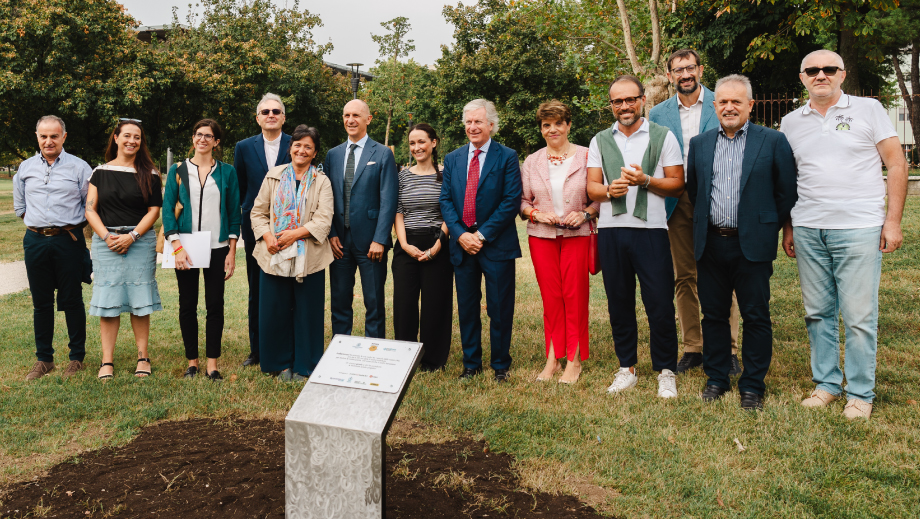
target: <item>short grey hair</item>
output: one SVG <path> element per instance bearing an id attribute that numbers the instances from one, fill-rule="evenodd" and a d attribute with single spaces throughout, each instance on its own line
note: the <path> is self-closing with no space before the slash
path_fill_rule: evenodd
<path id="1" fill-rule="evenodd" d="M 464 118 L 466 113 L 485 108 L 487 121 L 493 125 L 489 136 L 493 136 L 499 131 L 499 116 L 494 103 L 485 99 L 475 99 L 466 104 L 463 109 L 463 114 Z"/>
<path id="2" fill-rule="evenodd" d="M 53 115 L 47 115 L 40 118 L 36 124 L 36 133 L 40 125 L 45 122 L 52 121 L 57 123 L 61 126 L 62 133 L 66 134 L 66 126 L 64 122 L 60 117 Z"/>
<path id="3" fill-rule="evenodd" d="M 265 93 L 257 105 L 256 113 L 258 113 L 264 103 L 268 101 L 274 101 L 280 104 L 281 106 L 282 113 L 285 113 L 285 107 L 283 102 L 280 97 L 276 94 L 272 93 Z"/>
<path id="4" fill-rule="evenodd" d="M 841 56 L 837 53 L 833 51 L 825 49 L 819 49 L 808 54 L 804 57 L 801 63 L 800 68 L 800 73 L 804 72 L 806 61 L 813 56 L 820 55 L 830 55 L 836 58 L 836 62 L 837 61 L 841 70 L 845 70 L 844 62 Z"/>
<path id="5" fill-rule="evenodd" d="M 729 83 L 738 83 L 743 85 L 746 89 L 747 96 L 748 100 L 753 100 L 753 95 L 752 86 L 748 77 L 738 74 L 732 74 L 721 78 L 717 81 L 714 90 L 715 93 L 722 85 Z"/>

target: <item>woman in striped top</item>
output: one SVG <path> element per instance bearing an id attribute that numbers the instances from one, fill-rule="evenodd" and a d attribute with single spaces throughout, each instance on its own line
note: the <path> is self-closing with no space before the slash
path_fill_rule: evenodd
<path id="1" fill-rule="evenodd" d="M 421 363 L 421 371 L 435 371 L 443 369 L 447 361 L 451 339 L 453 304 L 453 270 L 447 251 L 448 231 L 441 215 L 439 200 L 442 178 L 437 159 L 438 136 L 430 124 L 420 123 L 409 129 L 410 152 L 417 164 L 399 172 L 399 192 L 395 225 L 398 241 L 392 262 L 394 283 L 393 304 L 395 339 L 423 342 L 425 351 Z"/>

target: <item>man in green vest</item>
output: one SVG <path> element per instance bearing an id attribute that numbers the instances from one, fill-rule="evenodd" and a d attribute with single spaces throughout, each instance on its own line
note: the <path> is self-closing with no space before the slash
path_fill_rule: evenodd
<path id="1" fill-rule="evenodd" d="M 668 128 L 650 122 L 641 116 L 645 104 L 644 85 L 637 77 L 625 75 L 615 78 L 609 90 L 611 108 L 617 120 L 611 128 L 603 130 L 592 139 L 589 149 L 587 191 L 591 199 L 602 203 L 598 223 L 598 252 L 603 274 L 613 338 L 620 368 L 607 392 L 616 394 L 634 387 L 637 382 L 636 366 L 637 362 L 638 332 L 635 309 L 636 276 L 638 277 L 649 324 L 652 369 L 658 372 L 658 397 L 677 398 L 676 371 L 678 348 L 673 298 L 674 278 L 665 205 L 665 197 L 679 197 L 684 191 L 683 157 L 677 139 Z"/>

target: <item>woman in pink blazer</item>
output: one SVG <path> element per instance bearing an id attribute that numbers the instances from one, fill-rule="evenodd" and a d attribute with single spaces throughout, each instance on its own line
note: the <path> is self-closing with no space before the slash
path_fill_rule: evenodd
<path id="1" fill-rule="evenodd" d="M 544 321 L 547 362 L 537 381 L 551 380 L 562 368 L 560 360 L 565 355 L 567 363 L 559 383 L 574 384 L 581 374 L 581 362 L 589 357 L 588 330 L 588 250 L 590 229 L 587 222 L 597 217 L 600 205 L 588 199 L 586 189 L 588 148 L 569 143 L 568 137 L 571 127 L 571 112 L 564 103 L 554 100 L 539 105 L 535 119 L 548 146 L 528 156 L 522 168 L 523 194 L 521 208 L 522 218 L 527 219 L 530 251 L 544 307 Z"/>

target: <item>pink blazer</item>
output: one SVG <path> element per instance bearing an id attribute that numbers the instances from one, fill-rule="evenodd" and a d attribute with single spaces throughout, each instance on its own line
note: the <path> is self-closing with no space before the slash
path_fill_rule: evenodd
<path id="1" fill-rule="evenodd" d="M 523 189 L 521 209 L 522 217 L 525 209 L 534 208 L 542 212 L 554 212 L 546 149 L 545 147 L 530 155 L 525 161 L 521 169 Z M 599 211 L 601 205 L 597 202 L 589 202 L 586 190 L 588 148 L 576 145 L 577 150 L 567 175 L 563 189 L 565 214 L 575 211 L 582 211 L 589 206 Z M 543 238 L 556 238 L 556 228 L 552 225 L 540 223 L 532 223 L 528 221 L 527 227 L 528 235 Z M 563 237 L 588 236 L 590 232 L 589 225 L 586 224 L 577 229 L 563 231 Z"/>

